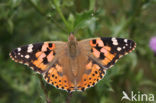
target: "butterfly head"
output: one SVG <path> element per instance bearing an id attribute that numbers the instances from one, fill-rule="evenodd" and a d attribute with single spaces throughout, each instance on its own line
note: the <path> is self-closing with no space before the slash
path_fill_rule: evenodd
<path id="1" fill-rule="evenodd" d="M 73 33 L 70 33 L 70 36 L 68 38 L 68 42 L 73 41 L 74 42 L 75 41 L 76 42 L 77 41 L 76 38 Z"/>

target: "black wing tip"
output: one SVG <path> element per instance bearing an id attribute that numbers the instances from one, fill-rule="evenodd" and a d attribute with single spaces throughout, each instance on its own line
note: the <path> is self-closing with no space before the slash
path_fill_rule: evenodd
<path id="1" fill-rule="evenodd" d="M 132 47 L 132 49 L 133 51 L 136 47 L 136 42 L 132 40 L 129 40 Z"/>
<path id="2" fill-rule="evenodd" d="M 12 51 L 9 53 L 9 57 L 13 60 L 15 61 L 15 55 L 14 51 Z"/>
<path id="3" fill-rule="evenodd" d="M 22 62 L 18 61 L 19 56 L 18 58 L 18 52 L 17 48 L 13 50 L 9 53 L 9 56 L 13 61 L 21 63 L 23 62 L 21 61 Z"/>

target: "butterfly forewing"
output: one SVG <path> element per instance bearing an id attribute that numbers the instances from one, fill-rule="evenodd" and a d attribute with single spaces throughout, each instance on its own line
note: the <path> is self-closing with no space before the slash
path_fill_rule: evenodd
<path id="1" fill-rule="evenodd" d="M 27 65 L 35 71 L 39 73 L 43 73 L 47 69 L 49 65 L 53 60 L 55 58 L 56 52 L 56 43 L 50 42 L 46 42 L 42 43 L 39 43 L 26 45 L 15 49 L 12 52 L 11 50 L 10 57 L 16 62 L 17 62 Z"/>
<path id="2" fill-rule="evenodd" d="M 91 51 L 95 58 L 97 58 L 100 62 L 101 64 L 107 68 L 111 67 L 119 58 L 126 54 L 127 54 L 133 50 L 136 46 L 135 42 L 134 41 L 122 38 L 113 38 L 107 37 L 109 38 L 99 38 L 91 40 L 90 39 Z"/>

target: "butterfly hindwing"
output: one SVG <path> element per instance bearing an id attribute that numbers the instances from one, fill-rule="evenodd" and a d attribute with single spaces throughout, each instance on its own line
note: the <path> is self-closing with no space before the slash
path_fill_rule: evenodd
<path id="1" fill-rule="evenodd" d="M 98 64 L 91 59 L 89 57 L 88 62 L 85 69 L 86 69 L 86 70 L 83 75 L 81 81 L 79 82 L 77 88 L 78 86 L 78 90 L 83 91 L 87 89 L 88 88 L 92 87 L 105 76 L 106 72 L 106 69 L 102 69 L 104 68 Z"/>
<path id="2" fill-rule="evenodd" d="M 69 92 L 74 90 L 74 86 L 72 82 L 70 81 L 69 80 L 67 76 L 67 75 L 64 74 L 63 71 L 64 73 L 63 69 L 64 69 L 62 65 L 61 65 L 56 62 L 55 65 L 51 66 L 50 68 L 43 76 L 45 80 L 48 84 L 52 85 L 57 88 L 60 89 L 61 89 L 65 90 Z"/>

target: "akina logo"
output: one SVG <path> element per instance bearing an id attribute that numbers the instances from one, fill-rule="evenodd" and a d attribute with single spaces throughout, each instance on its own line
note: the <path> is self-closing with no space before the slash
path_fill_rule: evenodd
<path id="1" fill-rule="evenodd" d="M 123 93 L 123 97 L 121 99 L 122 102 L 125 98 L 125 100 L 134 101 L 152 101 L 150 102 L 155 101 L 154 94 L 148 94 L 140 93 L 140 91 L 137 92 L 139 93 L 133 93 L 135 92 L 131 91 L 131 95 L 129 97 L 128 95 L 124 90 Z"/>

